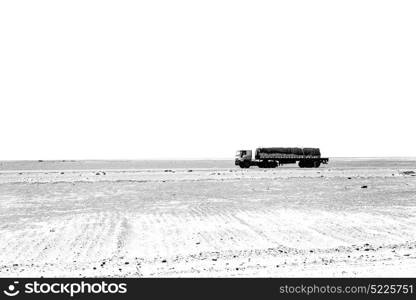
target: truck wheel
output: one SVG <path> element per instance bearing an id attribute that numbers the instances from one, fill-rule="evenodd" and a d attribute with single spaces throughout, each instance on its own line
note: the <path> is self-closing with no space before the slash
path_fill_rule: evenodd
<path id="1" fill-rule="evenodd" d="M 250 168 L 250 162 L 245 162 L 245 168 Z"/>
<path id="2" fill-rule="evenodd" d="M 271 161 L 268 166 L 270 168 L 276 168 L 278 165 L 279 164 L 275 161 Z"/>
<path id="3" fill-rule="evenodd" d="M 315 161 L 314 163 L 314 167 L 317 168 L 320 166 L 320 162 L 319 161 Z"/>
<path id="4" fill-rule="evenodd" d="M 304 168 L 310 168 L 314 167 L 314 162 L 308 161 L 300 161 L 299 163 L 299 167 Z"/>

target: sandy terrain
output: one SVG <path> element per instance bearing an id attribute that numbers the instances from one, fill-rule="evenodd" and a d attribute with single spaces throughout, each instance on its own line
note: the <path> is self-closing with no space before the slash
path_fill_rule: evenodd
<path id="1" fill-rule="evenodd" d="M 126 164 L 60 162 L 48 163 L 40 162 L 0 163 L 0 276 L 154 276 L 159 277 L 264 276 L 268 277 L 293 276 L 416 276 L 416 160 L 350 160 L 331 160 L 330 165 L 317 169 L 303 169 L 292 167 L 273 169 L 238 169 L 229 162 L 222 162 L 215 165 L 192 163 L 167 169 L 150 167 L 124 168 Z"/>

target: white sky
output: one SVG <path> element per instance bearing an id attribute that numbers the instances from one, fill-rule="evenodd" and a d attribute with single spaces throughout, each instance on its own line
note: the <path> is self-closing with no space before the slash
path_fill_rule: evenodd
<path id="1" fill-rule="evenodd" d="M 261 146 L 291 146 L 320 147 L 324 156 L 416 156 L 415 126 L 416 73 L 416 1 L 334 1 L 231 1 L 227 0 L 191 1 L 62 1 L 0 1 L 0 159 L 129 159 L 154 158 L 232 158 L 236 150 Z"/>

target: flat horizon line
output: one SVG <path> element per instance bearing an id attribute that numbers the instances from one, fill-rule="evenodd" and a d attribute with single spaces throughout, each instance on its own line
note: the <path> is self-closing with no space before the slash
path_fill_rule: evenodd
<path id="1" fill-rule="evenodd" d="M 0 160 L 0 162 L 68 162 L 91 161 L 151 161 L 215 161 L 222 160 L 220 161 L 234 160 L 234 158 L 148 158 L 118 159 L 91 159 L 85 158 L 87 159 L 8 159 Z M 416 159 L 416 156 L 321 156 L 323 157 L 327 157 L 331 159 Z"/>

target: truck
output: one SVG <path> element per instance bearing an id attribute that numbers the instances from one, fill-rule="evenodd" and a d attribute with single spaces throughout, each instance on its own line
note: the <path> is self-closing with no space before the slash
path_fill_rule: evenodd
<path id="1" fill-rule="evenodd" d="M 270 148 L 257 148 L 253 159 L 251 150 L 237 150 L 234 164 L 243 168 L 248 168 L 252 166 L 257 166 L 261 168 L 275 168 L 281 165 L 298 163 L 300 168 L 317 168 L 322 164 L 327 164 L 330 158 L 321 157 L 321 153 L 319 148 L 307 148 L 274 147 Z"/>

